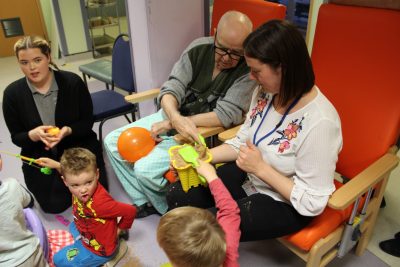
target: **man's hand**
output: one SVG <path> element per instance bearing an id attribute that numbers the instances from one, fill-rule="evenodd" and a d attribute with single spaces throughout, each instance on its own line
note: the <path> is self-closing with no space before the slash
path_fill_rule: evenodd
<path id="1" fill-rule="evenodd" d="M 158 136 L 172 129 L 172 126 L 169 120 L 165 120 L 163 121 L 152 124 L 150 132 L 152 137 L 156 142 L 159 142 L 163 140 L 163 139 Z"/>
<path id="2" fill-rule="evenodd" d="M 185 139 L 190 141 L 191 142 L 199 142 L 199 133 L 195 124 L 192 120 L 187 117 L 181 116 L 182 115 L 177 115 L 172 118 L 171 119 L 172 128 L 176 129 L 181 136 Z"/>

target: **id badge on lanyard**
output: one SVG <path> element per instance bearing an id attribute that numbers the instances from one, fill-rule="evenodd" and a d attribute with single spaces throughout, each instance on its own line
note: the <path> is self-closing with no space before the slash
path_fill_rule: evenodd
<path id="1" fill-rule="evenodd" d="M 258 193 L 257 189 L 255 187 L 252 182 L 248 179 L 243 183 L 242 187 L 245 192 L 247 196 L 254 195 L 252 194 Z"/>

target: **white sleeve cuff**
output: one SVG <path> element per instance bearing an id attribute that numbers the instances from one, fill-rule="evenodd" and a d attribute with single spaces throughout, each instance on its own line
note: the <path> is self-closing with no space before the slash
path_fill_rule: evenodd
<path id="1" fill-rule="evenodd" d="M 301 215 L 306 216 L 314 216 L 318 215 L 322 213 L 326 206 L 330 196 L 335 189 L 336 188 L 325 189 L 321 190 L 317 190 L 309 188 L 305 188 L 296 184 L 295 184 L 291 193 L 290 197 L 290 201 L 293 206 Z"/>

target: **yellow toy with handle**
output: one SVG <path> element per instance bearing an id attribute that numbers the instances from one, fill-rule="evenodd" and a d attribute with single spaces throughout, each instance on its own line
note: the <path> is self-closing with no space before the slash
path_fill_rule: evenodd
<path id="1" fill-rule="evenodd" d="M 199 158 L 199 154 L 193 146 L 189 144 L 184 144 L 182 145 L 174 146 L 169 149 L 169 153 L 171 158 L 172 165 L 177 171 L 179 179 L 181 182 L 183 190 L 186 192 L 192 187 L 197 187 L 199 184 L 205 186 L 207 185 L 205 178 L 198 174 L 195 169 L 198 165 L 197 159 Z M 202 160 L 206 162 L 211 162 L 212 158 L 211 154 L 209 153 L 203 136 L 199 135 L 199 137 L 201 144 L 197 144 L 205 147 L 205 158 Z M 175 155 L 177 154 L 187 163 L 184 165 L 179 165 Z"/>

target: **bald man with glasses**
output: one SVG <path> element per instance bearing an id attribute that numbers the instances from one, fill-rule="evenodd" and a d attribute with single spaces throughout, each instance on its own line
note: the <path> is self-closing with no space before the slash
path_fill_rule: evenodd
<path id="1" fill-rule="evenodd" d="M 169 168 L 169 160 L 168 149 L 172 146 L 177 144 L 173 138 L 173 133 L 178 133 L 188 140 L 193 141 L 199 141 L 197 126 L 221 126 L 228 128 L 242 123 L 248 110 L 253 90 L 256 84 L 249 77 L 249 70 L 243 56 L 243 41 L 252 32 L 252 24 L 250 20 L 245 14 L 235 11 L 228 11 L 220 19 L 215 36 L 211 37 L 202 37 L 193 41 L 185 50 L 174 66 L 168 79 L 162 86 L 157 100 L 161 108 L 158 112 L 116 130 L 107 135 L 104 141 L 104 145 L 112 166 L 117 176 L 138 210 L 137 218 L 145 217 L 154 213 L 164 214 L 167 210 L 165 195 L 165 187 L 168 182 L 163 176 Z M 120 157 L 117 148 L 117 140 L 122 131 L 133 126 L 147 128 L 158 143 L 150 153 L 133 164 L 126 161 Z"/>

